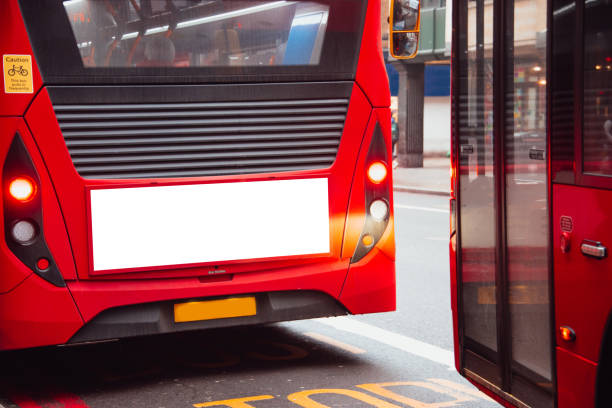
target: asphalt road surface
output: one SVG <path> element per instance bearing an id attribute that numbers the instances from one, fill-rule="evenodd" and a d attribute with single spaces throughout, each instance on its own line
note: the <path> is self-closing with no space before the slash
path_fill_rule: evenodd
<path id="1" fill-rule="evenodd" d="M 448 199 L 439 196 L 395 193 L 398 310 L 393 313 L 292 322 L 252 328 L 236 328 L 70 347 L 49 348 L 0 354 L 0 406 L 7 408 L 104 408 L 108 407 L 161 408 L 191 407 L 272 408 L 304 407 L 308 408 L 367 407 L 390 408 L 499 407 L 458 375 L 453 366 L 448 271 Z"/>

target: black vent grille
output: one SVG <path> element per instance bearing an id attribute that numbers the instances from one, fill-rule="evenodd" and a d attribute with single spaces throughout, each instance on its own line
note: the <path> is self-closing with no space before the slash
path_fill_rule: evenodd
<path id="1" fill-rule="evenodd" d="M 82 177 L 101 179 L 186 177 L 263 173 L 323 168 L 331 166 L 336 157 L 348 106 L 348 99 L 341 98 L 283 101 L 258 101 L 236 102 L 100 104 L 55 104 L 54 109 L 67 146 L 76 169 Z"/>

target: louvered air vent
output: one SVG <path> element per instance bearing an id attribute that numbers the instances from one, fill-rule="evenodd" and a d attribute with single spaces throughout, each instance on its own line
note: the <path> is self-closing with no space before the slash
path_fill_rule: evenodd
<path id="1" fill-rule="evenodd" d="M 54 108 L 67 146 L 76 169 L 82 177 L 101 179 L 187 177 L 277 172 L 329 167 L 335 160 L 347 111 L 348 99 L 335 99 L 241 102 L 138 104 L 55 104 Z"/>

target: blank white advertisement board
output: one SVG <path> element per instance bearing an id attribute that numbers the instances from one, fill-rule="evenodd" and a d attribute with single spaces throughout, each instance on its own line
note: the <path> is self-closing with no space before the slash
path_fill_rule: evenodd
<path id="1" fill-rule="evenodd" d="M 330 253 L 330 223 L 327 178 L 305 179 L 186 185 L 97 189 L 90 190 L 91 243 L 94 271 L 99 271 L 166 266 L 315 254 Z"/>

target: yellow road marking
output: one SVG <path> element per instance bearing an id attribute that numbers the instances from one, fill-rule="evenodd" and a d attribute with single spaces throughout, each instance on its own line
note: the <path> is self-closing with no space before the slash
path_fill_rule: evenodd
<path id="1" fill-rule="evenodd" d="M 478 398 L 492 402 L 491 399 L 477 390 L 465 385 L 456 383 L 445 379 L 431 378 L 426 381 L 405 381 L 363 384 L 355 386 L 374 394 L 412 408 L 436 408 L 464 406 Z M 377 408 L 401 408 L 401 407 L 360 391 L 345 389 L 313 389 L 296 392 L 287 396 L 288 400 L 297 405 L 304 408 L 333 408 L 315 401 L 310 396 L 321 394 L 343 395 Z M 425 402 L 417 400 L 396 393 L 388 389 L 388 387 L 409 386 L 423 388 L 436 393 L 448 396 L 455 399 L 439 402 Z M 247 403 L 257 401 L 275 399 L 270 395 L 255 396 L 223 400 L 196 404 L 192 405 L 197 408 L 204 407 L 255 408 L 255 406 Z"/>
<path id="2" fill-rule="evenodd" d="M 324 342 L 344 350 L 356 354 L 362 354 L 367 352 L 362 349 L 348 344 L 324 335 L 318 333 L 312 332 L 305 333 L 305 335 L 319 341 Z"/>
<path id="3" fill-rule="evenodd" d="M 233 399 L 203 403 L 193 404 L 193 406 L 197 408 L 204 407 L 209 407 L 224 406 L 232 408 L 255 408 L 254 406 L 246 403 L 247 402 L 259 401 L 264 400 L 274 399 L 274 397 L 269 395 L 262 395 L 258 396 L 255 396 Z"/>
<path id="4" fill-rule="evenodd" d="M 332 408 L 328 406 L 310 399 L 310 395 L 323 394 L 332 394 L 348 396 L 354 399 L 361 401 L 377 408 L 401 408 L 396 405 L 389 403 L 361 392 L 344 389 L 317 389 L 313 390 L 307 390 L 298 392 L 291 394 L 287 397 L 288 400 L 304 408 Z"/>
<path id="5" fill-rule="evenodd" d="M 420 381 L 405 381 L 403 382 L 397 382 L 377 383 L 357 385 L 357 387 L 362 388 L 370 392 L 401 403 L 407 405 L 412 408 L 440 408 L 444 407 L 455 406 L 459 403 L 474 401 L 474 398 L 470 396 L 451 389 L 446 389 L 438 385 Z M 398 394 L 387 389 L 386 387 L 393 387 L 395 386 L 411 386 L 424 388 L 454 398 L 453 400 L 449 401 L 430 403 L 426 403 Z"/>

